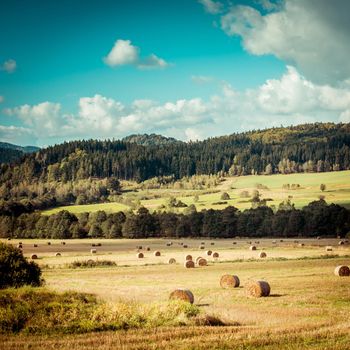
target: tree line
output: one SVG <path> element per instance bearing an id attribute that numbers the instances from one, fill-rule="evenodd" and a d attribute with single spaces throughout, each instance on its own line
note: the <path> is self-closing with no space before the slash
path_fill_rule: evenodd
<path id="1" fill-rule="evenodd" d="M 189 206 L 183 214 L 158 211 L 151 213 L 144 207 L 139 208 L 137 212 L 120 212 L 109 214 L 103 211 L 91 213 L 73 214 L 67 211 L 62 211 L 56 214 L 48 216 L 37 213 L 23 213 L 5 212 L 0 217 L 0 237 L 68 239 L 73 238 L 139 238 L 162 237 L 202 237 L 215 238 L 252 237 L 289 237 L 302 236 L 306 237 L 325 236 L 339 236 L 343 237 L 350 232 L 350 211 L 341 206 L 333 204 L 328 205 L 324 200 L 312 202 L 300 210 L 290 206 L 282 206 L 275 212 L 267 206 L 258 206 L 257 208 L 240 211 L 232 205 L 220 211 L 211 209 L 197 212 L 195 206 Z"/>

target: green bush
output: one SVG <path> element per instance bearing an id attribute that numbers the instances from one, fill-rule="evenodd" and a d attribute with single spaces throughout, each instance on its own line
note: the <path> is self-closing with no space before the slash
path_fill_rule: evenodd
<path id="1" fill-rule="evenodd" d="M 20 249 L 14 247 L 0 242 L 0 289 L 11 287 L 19 287 L 25 285 L 40 286 L 42 282 L 41 277 L 41 269 L 36 263 L 32 262 L 28 262 L 22 253 Z"/>

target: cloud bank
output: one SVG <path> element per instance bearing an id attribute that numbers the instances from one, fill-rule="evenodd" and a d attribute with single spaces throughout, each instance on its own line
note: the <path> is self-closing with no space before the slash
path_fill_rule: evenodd
<path id="1" fill-rule="evenodd" d="M 319 121 L 350 122 L 350 87 L 336 88 L 326 84 L 316 84 L 306 79 L 293 66 L 288 66 L 284 75 L 279 79 L 271 79 L 255 89 L 238 91 L 226 82 L 222 84 L 220 92 L 206 100 L 200 98 L 184 99 L 165 103 L 149 100 L 136 100 L 127 106 L 119 101 L 97 94 L 91 97 L 81 97 L 78 102 L 78 112 L 74 114 L 62 114 L 60 103 L 44 102 L 34 106 L 26 105 L 4 110 L 6 114 L 21 120 L 26 128 L 7 127 L 1 126 L 0 137 L 4 140 L 23 144 L 22 138 L 32 139 L 32 143 L 49 144 L 57 140 L 84 138 L 119 138 L 132 133 L 159 133 L 185 140 L 196 140 L 215 135 L 220 135 L 247 130 L 284 125 L 296 124 Z"/>

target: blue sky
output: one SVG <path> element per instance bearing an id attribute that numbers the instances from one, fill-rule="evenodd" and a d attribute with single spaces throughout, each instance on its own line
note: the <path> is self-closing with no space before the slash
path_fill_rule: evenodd
<path id="1" fill-rule="evenodd" d="M 310 0 L 307 4 L 300 0 L 273 1 L 267 0 L 242 1 L 184 0 L 170 1 L 135 0 L 125 1 L 65 0 L 56 2 L 11 0 L 3 2 L 0 19 L 0 140 L 9 142 L 43 146 L 67 140 L 86 138 L 119 138 L 132 133 L 146 133 L 155 132 L 185 140 L 197 139 L 251 129 L 318 121 L 350 122 L 350 65 L 343 57 L 349 53 L 349 26 L 344 15 L 350 4 L 345 0 L 335 0 L 332 8 L 326 0 Z M 335 57 L 328 57 L 331 51 Z"/>

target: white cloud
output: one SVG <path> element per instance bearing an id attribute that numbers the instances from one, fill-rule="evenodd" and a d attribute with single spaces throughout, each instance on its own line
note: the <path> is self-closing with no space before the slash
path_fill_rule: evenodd
<path id="1" fill-rule="evenodd" d="M 10 59 L 6 61 L 0 66 L 0 70 L 3 70 L 7 72 L 7 73 L 11 73 L 15 72 L 16 68 L 17 68 L 17 64 L 15 60 L 11 59 Z"/>
<path id="2" fill-rule="evenodd" d="M 0 95 L 0 103 L 4 102 L 4 97 Z"/>
<path id="3" fill-rule="evenodd" d="M 213 78 L 209 76 L 197 75 L 192 75 L 191 78 L 192 82 L 193 82 L 199 85 L 203 85 L 209 83 L 213 81 Z"/>
<path id="4" fill-rule="evenodd" d="M 206 12 L 213 14 L 217 14 L 221 13 L 223 9 L 223 5 L 222 3 L 218 1 L 208 0 L 198 0 L 199 3 L 203 5 Z"/>
<path id="5" fill-rule="evenodd" d="M 26 145 L 33 145 L 33 143 L 35 139 L 35 137 L 32 130 L 28 128 L 12 126 L 6 126 L 0 125 L 0 137 L 1 141 L 15 144 Z"/>
<path id="6" fill-rule="evenodd" d="M 136 100 L 127 106 L 116 100 L 99 95 L 80 98 L 78 102 L 78 110 L 76 114 L 66 115 L 62 114 L 60 104 L 46 102 L 32 106 L 26 105 L 6 110 L 8 114 L 19 118 L 28 128 L 17 132 L 30 136 L 44 144 L 50 144 L 54 140 L 82 138 L 119 138 L 132 133 L 158 133 L 186 140 L 196 140 L 211 136 L 229 134 L 233 132 L 276 126 L 315 122 L 350 122 L 350 87 L 337 88 L 327 85 L 319 85 L 311 82 L 303 77 L 294 67 L 288 66 L 286 71 L 280 79 L 271 79 L 255 89 L 248 89 L 244 91 L 237 91 L 229 83 L 223 83 L 221 91 L 207 100 L 199 98 L 183 99 L 161 103 L 151 100 Z M 12 134 L 15 134 L 17 129 L 13 129 Z"/>
<path id="7" fill-rule="evenodd" d="M 278 12 L 274 12 L 263 15 L 253 7 L 240 5 L 231 7 L 230 11 L 220 18 L 222 29 L 229 35 L 237 35 L 241 37 L 244 48 L 249 52 L 256 55 L 272 54 L 290 64 L 294 65 L 311 80 L 318 83 L 334 84 L 350 78 L 350 43 L 349 39 L 350 31 L 350 22 L 348 16 L 350 12 L 350 1 L 338 0 L 331 1 L 325 0 L 285 0 L 285 6 Z"/>
<path id="8" fill-rule="evenodd" d="M 61 126 L 64 125 L 64 117 L 60 114 L 61 106 L 59 103 L 44 102 L 37 105 L 31 106 L 27 104 L 22 106 L 9 109 L 5 109 L 5 114 L 18 117 L 27 126 L 31 128 L 39 135 L 52 136 L 57 135 L 60 131 Z"/>
<path id="9" fill-rule="evenodd" d="M 126 40 L 119 39 L 115 43 L 108 55 L 104 58 L 104 62 L 111 67 L 127 65 L 133 65 L 140 69 L 145 69 L 164 68 L 170 65 L 163 59 L 158 57 L 154 54 L 152 54 L 147 57 L 141 58 L 140 55 L 140 49 L 132 44 L 130 40 Z"/>

